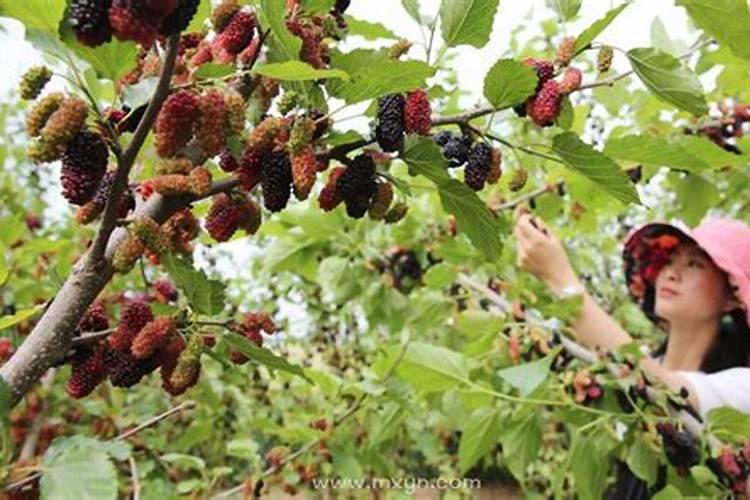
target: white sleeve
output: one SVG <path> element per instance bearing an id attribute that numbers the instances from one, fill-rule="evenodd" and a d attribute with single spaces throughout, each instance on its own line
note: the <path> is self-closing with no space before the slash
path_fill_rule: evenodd
<path id="1" fill-rule="evenodd" d="M 679 371 L 692 385 L 698 404 L 698 412 L 705 418 L 709 411 L 716 407 L 729 406 L 746 413 L 750 414 L 750 368 L 744 367 L 736 367 L 709 374 L 690 371 Z"/>

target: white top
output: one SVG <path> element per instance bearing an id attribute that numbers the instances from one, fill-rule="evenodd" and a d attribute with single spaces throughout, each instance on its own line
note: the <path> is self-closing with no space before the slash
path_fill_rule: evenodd
<path id="1" fill-rule="evenodd" d="M 736 367 L 708 374 L 695 371 L 676 371 L 685 377 L 692 386 L 698 405 L 697 409 L 700 415 L 705 418 L 709 411 L 715 408 L 723 406 L 729 406 L 743 412 L 750 414 L 750 367 Z"/>

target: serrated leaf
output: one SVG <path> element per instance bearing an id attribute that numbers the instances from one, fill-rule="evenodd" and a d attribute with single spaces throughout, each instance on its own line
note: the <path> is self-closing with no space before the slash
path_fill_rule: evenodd
<path id="1" fill-rule="evenodd" d="M 75 36 L 69 22 L 63 20 L 60 24 L 60 36 L 62 41 L 81 59 L 91 65 L 98 77 L 115 82 L 136 66 L 138 47 L 134 42 L 123 42 L 116 39 L 97 47 L 89 47 L 80 43 Z"/>
<path id="2" fill-rule="evenodd" d="M 468 365 L 462 354 L 442 347 L 420 342 L 412 342 L 407 348 L 405 354 L 396 368 L 397 374 L 416 388 L 425 392 L 443 391 L 455 386 L 468 379 Z"/>
<path id="3" fill-rule="evenodd" d="M 122 91 L 122 101 L 124 105 L 128 106 L 131 110 L 135 110 L 149 102 L 156 88 L 158 81 L 158 77 L 145 77 L 135 84 L 125 86 Z"/>
<path id="4" fill-rule="evenodd" d="M 63 13 L 65 9 L 65 0 L 3 0 L 0 3 L 0 16 L 13 18 L 19 20 L 27 29 L 34 28 L 48 32 L 52 34 L 56 34 L 58 29 L 58 24 L 63 17 Z"/>
<path id="5" fill-rule="evenodd" d="M 209 63 L 205 63 L 198 68 L 193 75 L 196 79 L 219 78 L 232 74 L 235 70 L 234 66 L 227 64 Z"/>
<path id="6" fill-rule="evenodd" d="M 626 462 L 631 471 L 639 478 L 651 486 L 656 482 L 659 463 L 659 458 L 651 447 L 642 439 L 636 438 L 631 446 L 627 457 Z"/>
<path id="7" fill-rule="evenodd" d="M 456 269 L 451 265 L 444 263 L 440 263 L 429 268 L 423 277 L 423 281 L 429 288 L 441 288 L 450 285 L 455 280 L 457 273 Z"/>
<path id="8" fill-rule="evenodd" d="M 580 500 L 597 500 L 601 499 L 606 486 L 609 469 L 607 457 L 607 450 L 598 435 L 586 435 L 577 431 L 573 437 L 573 442 L 569 456 L 569 463 L 568 470 L 572 471 L 575 482 L 575 492 Z"/>
<path id="9" fill-rule="evenodd" d="M 490 69 L 485 77 L 483 90 L 485 98 L 497 109 L 501 109 L 516 105 L 523 102 L 535 92 L 538 79 L 535 71 L 524 63 L 510 59 L 499 59 Z"/>
<path id="10" fill-rule="evenodd" d="M 661 137 L 646 135 L 630 135 L 607 140 L 603 153 L 611 157 L 641 163 L 648 165 L 673 167 L 698 172 L 709 168 L 708 164 L 698 157 L 689 153 L 678 144 L 674 144 Z"/>
<path id="11" fill-rule="evenodd" d="M 592 24 L 577 37 L 576 40 L 574 52 L 577 53 L 588 46 L 595 38 L 609 26 L 628 4 L 623 4 L 607 12 L 604 17 L 596 21 Z"/>
<path id="12" fill-rule="evenodd" d="M 443 40 L 447 46 L 452 47 L 465 44 L 480 48 L 485 46 L 490 38 L 493 22 L 498 6 L 499 0 L 442 0 L 439 13 Z"/>
<path id="13" fill-rule="evenodd" d="M 479 408 L 472 413 L 466 426 L 464 427 L 459 445 L 458 456 L 458 463 L 461 473 L 465 473 L 469 469 L 475 464 L 485 455 L 495 448 L 499 438 L 502 424 L 498 412 L 495 408 Z"/>
<path id="14" fill-rule="evenodd" d="M 308 377 L 300 366 L 290 363 L 284 358 L 278 356 L 266 348 L 259 347 L 243 336 L 235 334 L 227 334 L 221 337 L 231 348 L 238 351 L 250 359 L 269 368 L 286 372 L 301 377 L 313 385 L 313 381 Z"/>
<path id="15" fill-rule="evenodd" d="M 479 198 L 476 193 L 463 183 L 451 178 L 447 172 L 447 163 L 439 148 L 430 138 L 410 134 L 406 137 L 402 158 L 407 164 L 411 173 L 425 176 L 437 185 L 441 203 L 446 212 L 455 215 L 459 231 L 465 232 L 476 248 L 489 260 L 496 259 L 502 249 L 502 242 L 500 238 L 500 231 L 496 218 Z"/>
<path id="16" fill-rule="evenodd" d="M 661 100 L 698 116 L 706 114 L 708 109 L 703 89 L 697 75 L 681 64 L 679 60 L 667 53 L 651 48 L 636 48 L 627 52 L 628 57 L 635 72 L 650 92 Z"/>
<path id="17" fill-rule="evenodd" d="M 262 75 L 279 80 L 294 81 L 315 80 L 327 78 L 340 78 L 344 80 L 349 80 L 349 75 L 344 71 L 337 69 L 317 69 L 307 63 L 300 61 L 285 61 L 285 62 L 265 64 L 255 68 L 255 72 Z"/>
<path id="18" fill-rule="evenodd" d="M 720 407 L 710 410 L 707 416 L 708 427 L 720 440 L 724 439 L 735 440 L 750 440 L 750 415 L 731 407 Z"/>
<path id="19" fill-rule="evenodd" d="M 223 311 L 225 303 L 225 285 L 219 281 L 209 279 L 203 271 L 194 268 L 192 263 L 185 259 L 171 255 L 166 255 L 161 259 L 161 263 L 175 284 L 185 295 L 192 308 L 198 313 L 208 315 L 216 315 Z"/>
<path id="20" fill-rule="evenodd" d="M 267 29 L 271 28 L 271 41 L 275 56 L 274 61 L 298 60 L 302 42 L 301 40 L 290 33 L 285 26 L 286 0 L 260 0 L 262 26 Z"/>
<path id="21" fill-rule="evenodd" d="M 524 397 L 529 395 L 541 385 L 549 375 L 551 363 L 560 348 L 558 348 L 548 355 L 541 359 L 532 362 L 528 362 L 515 366 L 497 371 L 497 375 L 514 387 Z"/>
<path id="22" fill-rule="evenodd" d="M 575 17 L 578 13 L 580 11 L 582 0 L 546 0 L 546 5 L 555 10 L 561 20 L 566 21 Z"/>
<path id="23" fill-rule="evenodd" d="M 420 8 L 418 0 L 402 0 L 402 5 L 410 17 L 417 23 L 421 24 Z"/>
<path id="24" fill-rule="evenodd" d="M 46 453 L 43 462 L 43 472 L 40 482 L 41 494 L 42 498 L 69 500 L 89 499 L 104 500 L 117 498 L 117 474 L 113 464 L 105 452 L 89 447 L 73 447 L 61 453 L 52 454 L 51 459 Z"/>
<path id="25" fill-rule="evenodd" d="M 542 445 L 542 420 L 539 412 L 529 412 L 520 418 L 516 418 L 513 422 L 503 426 L 500 439 L 502 443 L 503 450 L 507 450 L 504 455 L 504 461 L 515 478 L 521 482 L 524 478 L 527 464 L 535 460 Z"/>
<path id="26" fill-rule="evenodd" d="M 380 23 L 372 22 L 354 18 L 348 15 L 345 17 L 347 24 L 347 30 L 349 35 L 357 35 L 361 36 L 367 40 L 390 39 L 397 39 L 400 37 Z"/>
<path id="27" fill-rule="evenodd" d="M 590 145 L 583 143 L 576 134 L 571 132 L 565 132 L 554 137 L 553 148 L 567 166 L 588 178 L 614 197 L 624 203 L 641 203 L 638 194 L 628 177 L 615 162 L 603 154 L 595 150 Z"/>
<path id="28" fill-rule="evenodd" d="M 736 56 L 750 60 L 750 45 L 748 41 L 750 37 L 750 14 L 746 0 L 676 0 L 675 5 L 684 7 L 696 25 L 713 37 L 722 45 L 727 45 Z"/>
<path id="29" fill-rule="evenodd" d="M 37 314 L 40 310 L 44 308 L 44 304 L 41 304 L 32 308 L 25 309 L 18 311 L 14 314 L 0 317 L 0 330 L 13 326 Z"/>

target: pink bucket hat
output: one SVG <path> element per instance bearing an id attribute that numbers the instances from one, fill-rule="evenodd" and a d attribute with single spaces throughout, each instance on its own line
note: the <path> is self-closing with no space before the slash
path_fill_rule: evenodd
<path id="1" fill-rule="evenodd" d="M 652 320 L 657 321 L 653 308 L 653 290 L 656 277 L 666 261 L 671 250 L 684 240 L 692 241 L 705 251 L 717 266 L 728 274 L 730 282 L 736 289 L 736 296 L 745 306 L 747 322 L 750 326 L 750 226 L 736 220 L 724 218 L 705 219 L 693 231 L 678 221 L 674 223 L 658 222 L 645 224 L 634 230 L 626 237 L 623 252 L 626 282 L 631 297 L 639 303 L 641 307 Z"/>

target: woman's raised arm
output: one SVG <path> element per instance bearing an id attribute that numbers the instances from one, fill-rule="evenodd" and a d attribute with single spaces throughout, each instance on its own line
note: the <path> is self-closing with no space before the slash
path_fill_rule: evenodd
<path id="1" fill-rule="evenodd" d="M 527 212 L 518 217 L 514 230 L 518 250 L 517 263 L 521 268 L 530 272 L 539 278 L 555 293 L 560 293 L 568 287 L 579 286 L 583 291 L 583 303 L 579 314 L 572 326 L 579 341 L 591 348 L 614 349 L 632 341 L 632 337 L 623 329 L 621 325 L 602 309 L 585 289 L 573 270 L 562 243 L 538 218 L 534 218 Z"/>

